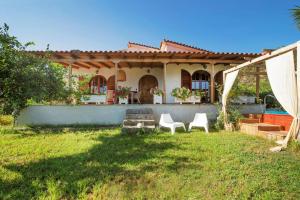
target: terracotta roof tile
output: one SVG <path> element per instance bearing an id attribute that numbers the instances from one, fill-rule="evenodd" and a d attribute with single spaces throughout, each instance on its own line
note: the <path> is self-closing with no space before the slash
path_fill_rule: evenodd
<path id="1" fill-rule="evenodd" d="M 143 46 L 141 47 L 151 48 L 156 50 L 160 50 L 160 48 L 148 45 L 140 43 L 132 42 L 128 42 L 128 45 L 133 44 L 134 45 Z"/>
<path id="2" fill-rule="evenodd" d="M 204 49 L 189 45 L 182 43 L 177 42 L 170 40 L 164 39 L 163 42 L 171 43 L 182 46 L 190 48 L 197 50 L 208 52 L 214 52 L 212 51 L 211 51 Z M 162 41 L 161 43 L 160 47 L 162 45 Z"/>

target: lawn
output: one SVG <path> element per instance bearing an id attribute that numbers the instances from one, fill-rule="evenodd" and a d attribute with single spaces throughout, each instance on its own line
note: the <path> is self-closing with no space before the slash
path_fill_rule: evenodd
<path id="1" fill-rule="evenodd" d="M 0 131 L 0 199 L 300 199 L 300 154 L 289 150 L 284 152 L 276 153 L 271 153 L 268 149 L 275 144 L 260 138 L 250 136 L 239 133 L 229 133 L 223 132 L 207 134 L 200 131 L 194 131 L 190 133 L 179 133 L 174 135 L 163 133 L 134 136 L 119 135 L 120 128 L 93 130 L 70 130 L 66 129 L 56 130 L 36 130 L 18 131 L 3 127 Z"/>

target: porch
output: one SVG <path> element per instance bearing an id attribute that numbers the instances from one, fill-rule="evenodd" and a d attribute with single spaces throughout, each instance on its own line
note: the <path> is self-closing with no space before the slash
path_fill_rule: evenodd
<path id="1" fill-rule="evenodd" d="M 192 91 L 200 91 L 204 94 L 201 98 L 201 103 L 213 103 L 219 100 L 219 96 L 216 90 L 216 85 L 221 85 L 223 81 L 222 71 L 233 67 L 257 56 L 257 54 L 239 53 L 217 53 L 190 47 L 182 46 L 186 49 L 173 50 L 144 47 L 147 49 L 139 50 L 144 45 L 139 45 L 138 51 L 130 46 L 127 50 L 115 51 L 81 51 L 77 50 L 67 51 L 59 51 L 53 52 L 51 58 L 53 61 L 61 64 L 68 69 L 68 86 L 72 88 L 72 79 L 76 79 L 83 75 L 93 75 L 89 83 L 90 93 L 94 95 L 106 94 L 104 104 L 117 104 L 118 100 L 115 95 L 117 87 L 130 87 L 131 92 L 131 96 L 138 96 L 141 104 L 149 104 L 153 103 L 153 95 L 150 94 L 150 89 L 156 87 L 162 90 L 164 94 L 162 101 L 164 103 L 176 103 L 176 99 L 170 94 L 174 88 L 186 87 Z M 129 103 L 137 103 L 134 99 L 129 96 Z M 44 52 L 32 52 L 39 55 L 44 54 Z M 168 45 L 179 45 L 168 41 Z"/>
<path id="2" fill-rule="evenodd" d="M 223 83 L 223 75 L 222 73 L 226 66 L 220 65 L 216 67 L 210 64 L 175 64 L 171 63 L 165 65 L 166 69 L 164 69 L 164 64 L 150 62 L 152 63 L 126 63 L 132 67 L 130 68 L 123 67 L 124 63 L 120 63 L 116 74 L 115 70 L 110 68 L 106 69 L 101 68 L 93 72 L 93 70 L 77 69 L 72 71 L 73 75 L 80 78 L 81 75 L 92 75 L 88 86 L 91 97 L 95 99 L 86 101 L 86 104 L 94 104 L 97 98 L 100 104 L 119 104 L 123 103 L 116 97 L 116 88 L 121 87 L 131 88 L 125 104 L 154 104 L 154 96 L 151 92 L 151 89 L 157 88 L 163 91 L 161 103 L 177 103 L 176 98 L 171 95 L 173 88 L 185 87 L 192 91 L 193 95 L 196 91 L 200 91 L 203 94 L 198 101 L 188 101 L 185 103 L 213 103 L 221 98 L 217 94 L 217 86 L 222 85 Z M 213 68 L 217 68 L 215 74 Z M 164 78 L 164 70 L 167 75 Z"/>

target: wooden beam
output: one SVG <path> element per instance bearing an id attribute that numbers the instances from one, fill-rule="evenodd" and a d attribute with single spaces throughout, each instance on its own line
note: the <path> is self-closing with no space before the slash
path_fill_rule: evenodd
<path id="1" fill-rule="evenodd" d="M 278 49 L 269 53 L 253 59 L 249 61 L 243 63 L 237 66 L 232 68 L 225 71 L 224 72 L 225 74 L 228 73 L 235 71 L 247 66 L 256 64 L 266 60 L 282 54 L 288 52 L 297 48 L 297 43 L 298 42 L 294 43 L 285 47 Z"/>
<path id="2" fill-rule="evenodd" d="M 57 62 L 60 64 L 64 66 L 64 68 L 66 68 L 70 66 L 70 64 L 63 62 Z M 79 69 L 80 67 L 73 64 L 72 63 L 72 68 Z"/>
<path id="3" fill-rule="evenodd" d="M 195 58 L 191 59 L 185 58 L 174 59 L 158 58 L 154 59 L 152 58 L 148 58 L 138 59 L 126 58 L 128 59 L 123 59 L 119 61 L 122 62 L 166 62 L 170 63 L 170 62 L 174 63 L 178 62 L 179 63 L 207 63 L 216 62 L 221 63 L 238 64 L 243 63 L 243 61 L 237 60 L 230 60 L 210 59 L 199 59 Z M 110 66 L 111 65 L 104 62 L 112 62 L 113 60 L 105 58 L 96 58 L 92 60 L 93 62 L 97 62 L 104 63 L 108 66 Z M 70 58 L 68 59 L 61 59 L 53 58 L 51 59 L 55 62 L 69 62 L 73 60 L 75 60 Z M 85 62 L 92 61 L 90 60 L 92 59 L 84 58 L 79 58 L 81 59 L 77 59 L 81 62 Z M 112 63 L 111 66 L 113 65 Z"/>
<path id="4" fill-rule="evenodd" d="M 73 63 L 72 66 L 74 68 L 79 69 L 82 68 L 89 69 L 91 68 L 87 68 L 83 66 L 79 65 Z"/>
<path id="5" fill-rule="evenodd" d="M 104 66 L 108 68 L 111 68 L 111 66 L 104 62 L 97 62 Z"/>
<path id="6" fill-rule="evenodd" d="M 129 63 L 125 62 L 120 63 L 122 62 L 118 63 L 121 64 L 123 64 L 124 67 L 130 68 L 130 67 Z"/>
<path id="7" fill-rule="evenodd" d="M 90 66 L 80 62 L 77 61 L 72 64 L 85 68 L 90 69 Z"/>
<path id="8" fill-rule="evenodd" d="M 241 75 L 244 76 L 255 75 L 253 76 L 262 75 L 267 75 L 267 72 L 242 72 Z"/>
<path id="9" fill-rule="evenodd" d="M 86 62 L 87 64 L 94 67 L 99 69 L 100 68 L 102 67 L 96 63 L 90 62 Z"/>

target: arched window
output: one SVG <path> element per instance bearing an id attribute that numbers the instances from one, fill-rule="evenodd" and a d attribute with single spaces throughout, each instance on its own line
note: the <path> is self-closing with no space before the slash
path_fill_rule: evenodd
<path id="1" fill-rule="evenodd" d="M 197 90 L 200 91 L 204 92 L 204 96 L 202 96 L 201 101 L 202 102 L 209 102 L 210 94 L 210 74 L 207 72 L 202 70 L 198 70 L 192 74 L 192 90 L 195 91 Z"/>
<path id="2" fill-rule="evenodd" d="M 195 72 L 194 72 L 192 76 L 192 90 L 207 90 L 208 92 L 209 88 L 210 75 L 209 73 L 205 71 L 200 70 Z"/>
<path id="3" fill-rule="evenodd" d="M 100 75 L 96 75 L 96 76 L 92 78 L 89 84 L 90 88 L 91 94 L 106 94 L 107 88 L 107 82 L 105 78 L 104 77 Z"/>

